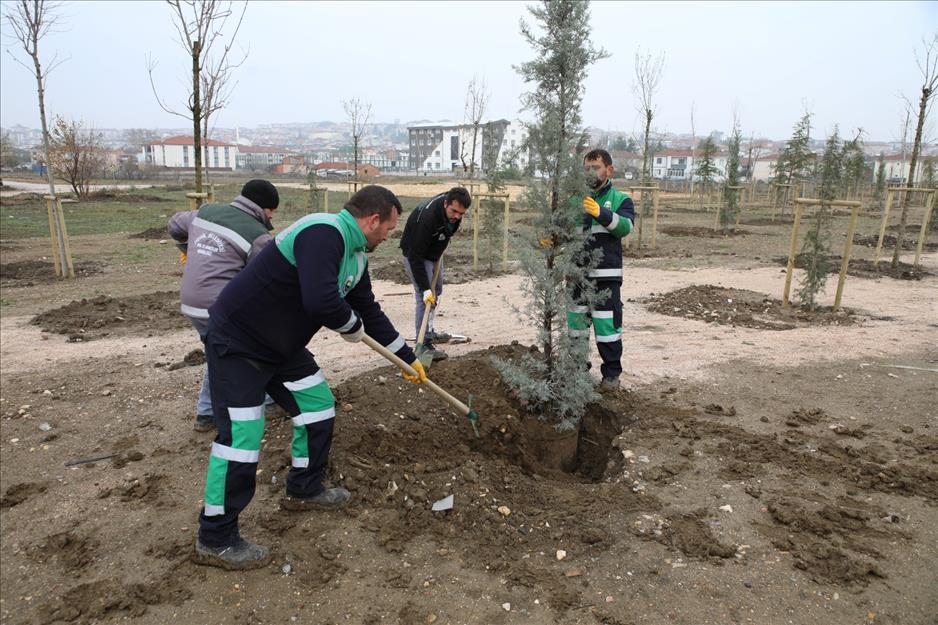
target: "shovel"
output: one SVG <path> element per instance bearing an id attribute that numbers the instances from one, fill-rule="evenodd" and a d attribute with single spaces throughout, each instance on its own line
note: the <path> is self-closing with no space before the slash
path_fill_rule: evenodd
<path id="1" fill-rule="evenodd" d="M 458 413 L 469 418 L 476 438 L 480 438 L 480 433 L 478 428 L 479 416 L 477 412 L 453 396 L 427 378 L 421 385 L 427 388 L 450 404 Z M 384 357 L 410 375 L 417 376 L 417 372 L 409 365 L 385 347 L 366 334 L 363 338 L 363 342 Z"/>
<path id="2" fill-rule="evenodd" d="M 424 343 L 430 315 L 433 307 L 426 305 L 415 347 L 415 352 L 425 370 L 429 370 L 433 360 L 432 355 L 427 353 Z M 430 285 L 430 291 L 435 293 L 435 288 L 439 275 L 442 263 L 442 256 L 435 263 Z"/>

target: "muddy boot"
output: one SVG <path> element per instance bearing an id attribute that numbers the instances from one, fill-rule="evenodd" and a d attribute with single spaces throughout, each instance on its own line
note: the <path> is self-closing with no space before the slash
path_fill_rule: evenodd
<path id="1" fill-rule="evenodd" d="M 441 361 L 447 359 L 448 355 L 442 350 L 437 348 L 429 341 L 425 341 L 423 348 L 421 351 L 421 356 L 426 356 L 431 357 L 433 362 Z"/>
<path id="2" fill-rule="evenodd" d="M 194 430 L 200 432 L 207 432 L 215 429 L 216 426 L 213 415 L 197 415 L 193 427 Z"/>
<path id="3" fill-rule="evenodd" d="M 447 343 L 452 339 L 452 334 L 440 331 L 431 330 L 426 333 L 425 340 L 429 342 Z"/>
<path id="4" fill-rule="evenodd" d="M 620 388 L 620 384 L 619 377 L 604 377 L 599 385 L 599 392 L 609 392 L 617 390 Z"/>
<path id="5" fill-rule="evenodd" d="M 249 542 L 238 536 L 237 542 L 230 546 L 218 547 L 211 547 L 203 544 L 198 539 L 196 543 L 196 550 L 193 560 L 196 564 L 219 567 L 228 570 L 244 570 L 260 568 L 268 564 L 270 560 L 269 548 Z"/>
<path id="6" fill-rule="evenodd" d="M 284 509 L 292 511 L 323 510 L 328 510 L 341 508 L 349 502 L 351 498 L 350 492 L 344 488 L 340 487 L 328 488 L 314 497 L 305 498 L 292 495 L 288 493 L 283 496 L 281 504 Z"/>

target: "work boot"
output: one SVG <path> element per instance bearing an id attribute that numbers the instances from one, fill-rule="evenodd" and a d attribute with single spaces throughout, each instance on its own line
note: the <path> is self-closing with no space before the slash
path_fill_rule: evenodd
<path id="1" fill-rule="evenodd" d="M 599 385 L 599 392 L 607 392 L 614 391 L 620 388 L 620 384 L 619 377 L 618 376 L 614 377 L 604 377 Z"/>
<path id="2" fill-rule="evenodd" d="M 307 498 L 295 496 L 287 493 L 282 497 L 281 504 L 284 509 L 294 511 L 321 510 L 329 510 L 341 508 L 349 502 L 351 498 L 351 493 L 346 489 L 342 487 L 326 488 L 324 491 L 315 496 Z"/>
<path id="3" fill-rule="evenodd" d="M 448 355 L 442 350 L 437 348 L 429 341 L 425 340 L 422 350 L 420 351 L 420 355 L 426 355 L 431 357 L 433 362 L 441 361 L 447 359 Z"/>
<path id="4" fill-rule="evenodd" d="M 425 339 L 426 341 L 431 342 L 446 343 L 450 341 L 452 337 L 452 334 L 441 331 L 430 330 L 426 332 Z"/>
<path id="5" fill-rule="evenodd" d="M 249 542 L 238 536 L 237 541 L 233 545 L 220 547 L 212 547 L 205 545 L 197 538 L 195 553 L 193 560 L 196 564 L 219 567 L 228 570 L 244 570 L 260 568 L 268 564 L 270 560 L 270 554 L 267 547 Z"/>
<path id="6" fill-rule="evenodd" d="M 215 429 L 216 426 L 213 415 L 197 415 L 193 427 L 194 430 L 200 432 L 207 432 Z"/>

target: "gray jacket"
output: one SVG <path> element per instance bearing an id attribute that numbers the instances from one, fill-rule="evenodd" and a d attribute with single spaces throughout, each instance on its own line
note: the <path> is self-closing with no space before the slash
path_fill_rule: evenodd
<path id="1" fill-rule="evenodd" d="M 274 239 L 269 233 L 273 227 L 263 210 L 252 201 L 239 195 L 229 204 L 205 204 L 196 211 L 185 211 L 176 213 L 170 218 L 168 226 L 170 235 L 187 256 L 180 289 L 181 309 L 186 316 L 198 319 L 208 319 L 208 309 L 214 302 L 225 285 L 268 243 Z"/>

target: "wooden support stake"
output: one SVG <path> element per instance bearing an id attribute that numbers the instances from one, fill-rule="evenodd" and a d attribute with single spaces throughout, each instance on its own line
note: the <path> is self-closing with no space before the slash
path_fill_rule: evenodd
<path id="1" fill-rule="evenodd" d="M 894 191 L 891 189 L 887 191 L 887 196 L 877 244 L 874 255 L 874 259 L 873 261 L 874 267 L 878 264 L 880 257 L 883 242 L 888 222 L 894 195 Z"/>
<path id="2" fill-rule="evenodd" d="M 503 254 L 503 271 L 507 271 L 508 265 L 509 224 L 510 218 L 510 195 L 505 194 L 504 225 Z"/>
<path id="3" fill-rule="evenodd" d="M 653 222 L 652 227 L 651 248 L 656 249 L 656 239 L 658 218 L 659 200 L 659 193 L 657 189 L 652 191 L 653 211 Z"/>
<path id="4" fill-rule="evenodd" d="M 477 271 L 478 267 L 478 246 L 479 224 L 478 214 L 481 209 L 481 198 L 479 198 L 473 211 L 472 218 L 472 235 L 473 257 L 473 272 Z"/>
<path id="5" fill-rule="evenodd" d="M 324 202 L 324 212 L 328 213 L 330 212 L 329 207 L 329 192 L 327 188 L 323 188 Z"/>
<path id="6" fill-rule="evenodd" d="M 194 211 L 199 209 L 200 205 L 200 200 L 207 200 L 211 196 L 207 193 L 198 193 L 192 192 L 185 195 L 189 199 L 190 205 L 190 210 Z"/>
<path id="7" fill-rule="evenodd" d="M 56 277 L 62 277 L 61 259 L 59 254 L 58 239 L 57 235 L 58 229 L 57 223 L 58 221 L 56 214 L 56 196 L 48 195 L 43 197 L 46 200 L 50 238 L 52 250 L 52 256 Z"/>
<path id="8" fill-rule="evenodd" d="M 67 270 L 67 277 L 73 279 L 75 276 L 73 261 L 70 249 L 70 244 L 66 226 L 63 203 L 63 201 L 60 197 L 57 201 L 58 207 L 58 216 L 61 236 L 64 247 L 64 253 Z"/>
<path id="9" fill-rule="evenodd" d="M 794 211 L 794 218 L 790 246 L 789 258 L 788 259 L 782 304 L 784 309 L 790 307 L 790 302 L 789 298 L 798 240 L 798 234 L 801 216 L 803 208 L 802 204 L 796 203 Z"/>
<path id="10" fill-rule="evenodd" d="M 936 190 L 932 189 L 928 194 L 928 198 L 926 201 L 926 206 L 922 224 L 916 248 L 913 264 L 914 268 L 918 266 L 921 254 L 927 234 L 928 226 L 935 202 Z"/>
<path id="11" fill-rule="evenodd" d="M 835 298 L 833 309 L 835 311 L 839 310 L 850 257 L 852 249 L 855 227 L 861 204 L 858 201 L 853 207 L 847 233 L 847 238 L 845 244 L 842 261 Z"/>

